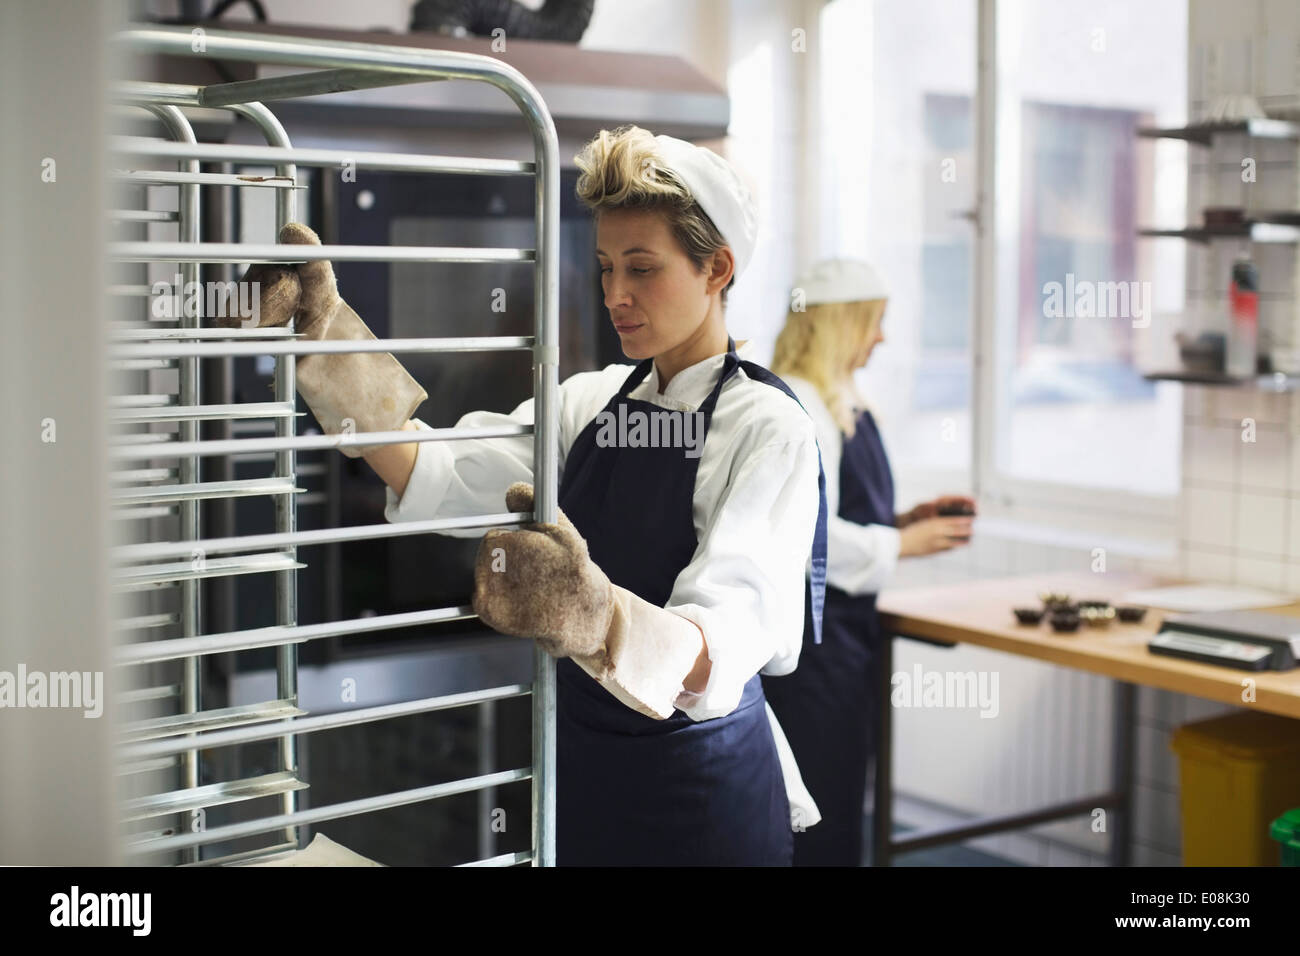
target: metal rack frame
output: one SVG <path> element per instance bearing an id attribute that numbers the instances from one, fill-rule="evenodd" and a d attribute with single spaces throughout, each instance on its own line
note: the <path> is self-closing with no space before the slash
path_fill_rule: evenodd
<path id="1" fill-rule="evenodd" d="M 151 516 L 159 503 L 178 507 L 180 540 L 122 544 L 112 551 L 118 590 L 180 586 L 180 615 L 148 614 L 115 622 L 117 632 L 158 633 L 158 628 L 179 624 L 180 635 L 120 643 L 113 655 L 120 668 L 180 661 L 180 684 L 130 690 L 119 703 L 179 695 L 181 714 L 128 724 L 117 751 L 119 772 L 156 769 L 179 759 L 182 789 L 128 800 L 123 816 L 135 820 L 278 794 L 280 814 L 195 832 L 146 832 L 127 842 L 126 853 L 137 858 L 179 851 L 184 862 L 227 863 L 297 847 L 298 826 L 530 779 L 532 790 L 532 850 L 475 861 L 475 865 L 554 864 L 555 673 L 552 658 L 534 649 L 534 682 L 308 717 L 297 705 L 297 646 L 316 639 L 474 617 L 471 607 L 458 606 L 311 625 L 297 625 L 297 547 L 347 541 L 556 520 L 558 480 L 558 357 L 559 157 L 555 126 L 538 92 L 519 71 L 493 58 L 453 52 L 164 27 L 131 28 L 115 38 L 127 52 L 213 58 L 309 69 L 303 73 L 202 86 L 123 81 L 114 96 L 123 105 L 147 110 L 160 120 L 171 140 L 137 136 L 114 137 L 112 152 L 178 166 L 115 174 L 122 182 L 177 186 L 178 211 L 117 210 L 112 217 L 127 223 L 177 222 L 178 242 L 136 241 L 110 243 L 110 260 L 123 263 L 177 262 L 183 282 L 197 280 L 200 263 L 299 263 L 307 261 L 466 262 L 532 261 L 535 265 L 534 336 L 397 339 L 305 342 L 288 329 L 204 329 L 199 316 L 181 318 L 178 328 L 123 328 L 112 333 L 108 359 L 119 370 L 178 369 L 179 395 L 115 396 L 114 423 L 179 422 L 177 441 L 152 434 L 119 436 L 108 448 L 111 463 L 177 460 L 176 484 L 152 484 L 172 477 L 171 469 L 134 466 L 113 475 L 120 482 L 145 483 L 114 492 L 123 517 Z M 200 190 L 206 185 L 275 190 L 277 227 L 294 219 L 297 166 L 336 167 L 347 160 L 358 169 L 534 176 L 537 249 L 329 246 L 200 242 Z M 295 456 L 301 450 L 530 434 L 534 436 L 535 511 L 299 532 L 296 519 Z M 533 352 L 535 425 L 297 436 L 295 421 L 295 355 L 343 352 L 440 352 L 529 349 Z M 533 705 L 532 766 L 300 811 L 296 735 L 504 699 L 531 693 Z M 447 79 L 487 82 L 509 95 L 529 125 L 534 147 L 533 162 L 296 148 L 265 101 Z M 277 648 L 277 700 L 202 712 L 199 697 L 201 659 L 206 655 L 273 646 Z M 276 625 L 218 634 L 201 634 L 199 581 L 205 576 L 269 572 L 275 579 Z M 204 406 L 200 400 L 199 359 L 251 355 L 275 357 L 274 402 Z M 275 533 L 204 539 L 200 525 L 200 499 L 267 494 L 275 503 Z M 201 750 L 278 740 L 280 770 L 254 778 L 200 786 Z M 200 144 L 182 107 L 224 108 L 251 122 L 267 140 L 267 146 Z M 204 457 L 274 452 L 274 472 L 264 480 L 202 482 Z M 201 441 L 199 421 L 253 417 L 274 419 L 275 437 Z M 198 860 L 201 845 L 283 831 L 276 845 L 215 860 Z M 200 161 L 273 165 L 276 177 L 257 182 L 199 170 Z M 148 286 L 112 289 L 119 295 L 148 295 Z"/>

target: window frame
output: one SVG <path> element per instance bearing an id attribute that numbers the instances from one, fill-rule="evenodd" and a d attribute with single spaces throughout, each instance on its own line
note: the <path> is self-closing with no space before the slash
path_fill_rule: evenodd
<path id="1" fill-rule="evenodd" d="M 1170 495 L 1154 495 L 1045 481 L 1016 478 L 999 469 L 997 455 L 998 427 L 1009 418 L 1009 408 L 998 407 L 1006 392 L 1000 389 L 999 357 L 1008 353 L 999 350 L 1000 337 L 1015 331 L 1008 322 L 998 322 L 997 279 L 999 265 L 997 203 L 998 190 L 1015 184 L 1003 169 L 1018 170 L 1018 160 L 1009 167 L 997 166 L 997 124 L 999 120 L 997 69 L 998 0 L 973 0 L 977 5 L 977 68 L 973 132 L 977 183 L 976 207 L 971 220 L 974 236 L 972 322 L 971 477 L 973 492 L 989 512 L 1050 511 L 1060 517 L 1053 524 L 1069 530 L 1096 530 L 1100 535 L 1122 529 L 1137 537 L 1170 540 L 1177 539 L 1181 494 L 1181 459 L 1179 463 L 1179 489 Z"/>

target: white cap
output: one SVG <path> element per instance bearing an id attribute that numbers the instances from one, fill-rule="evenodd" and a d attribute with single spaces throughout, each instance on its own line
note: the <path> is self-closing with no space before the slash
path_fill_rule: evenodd
<path id="1" fill-rule="evenodd" d="M 888 288 L 881 273 L 871 265 L 863 261 L 847 259 L 830 259 L 816 263 L 796 281 L 795 288 L 803 291 L 805 305 L 811 305 L 872 300 L 888 298 Z"/>
<path id="2" fill-rule="evenodd" d="M 757 236 L 757 213 L 751 194 L 733 167 L 724 159 L 713 151 L 670 136 L 656 135 L 656 151 L 669 168 L 683 181 L 696 201 L 713 222 L 732 251 L 735 259 L 734 278 L 738 279 L 752 258 Z"/>

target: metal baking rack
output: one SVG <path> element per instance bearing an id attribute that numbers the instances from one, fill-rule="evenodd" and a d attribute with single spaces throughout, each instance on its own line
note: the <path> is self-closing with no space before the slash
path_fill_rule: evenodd
<path id="1" fill-rule="evenodd" d="M 123 803 L 125 854 L 132 863 L 235 864 L 299 848 L 301 826 L 531 779 L 532 849 L 471 862 L 492 865 L 554 865 L 555 664 L 535 650 L 533 682 L 313 716 L 297 706 L 297 647 L 312 640 L 472 618 L 472 607 L 457 606 L 308 625 L 297 624 L 298 547 L 469 528 L 517 525 L 532 518 L 553 522 L 557 508 L 559 165 L 555 126 L 538 92 L 520 72 L 493 58 L 453 52 L 164 27 L 140 27 L 118 35 L 123 52 L 252 62 L 303 71 L 197 87 L 124 80 L 113 94 L 123 113 L 156 118 L 165 135 L 120 135 L 112 141 L 116 181 L 144 208 L 117 208 L 109 262 L 133 275 L 109 288 L 114 319 L 108 359 L 113 375 L 110 420 L 123 429 L 110 440 L 110 492 L 120 543 L 113 550 L 119 684 L 118 709 L 173 700 L 175 713 L 125 722 L 117 747 L 117 770 L 132 796 Z M 535 318 L 533 336 L 382 339 L 372 342 L 302 342 L 291 329 L 211 328 L 199 313 L 160 320 L 152 313 L 147 269 L 171 265 L 184 283 L 198 281 L 200 264 L 295 263 L 319 259 L 362 262 L 534 262 Z M 285 248 L 268 234 L 264 242 L 201 242 L 202 190 L 272 189 L 277 227 L 295 219 L 299 167 L 337 168 L 346 161 L 363 170 L 534 177 L 537 249 L 333 245 Z M 337 448 L 346 441 L 366 445 L 534 434 L 535 512 L 297 531 L 296 454 L 301 451 Z M 296 434 L 295 356 L 339 351 L 456 352 L 529 349 L 533 355 L 534 426 L 306 435 Z M 297 735 L 526 695 L 533 696 L 532 766 L 302 810 L 297 795 L 310 784 L 299 771 Z M 488 82 L 510 96 L 528 123 L 534 146 L 533 162 L 294 147 L 267 102 L 335 92 L 450 79 Z M 204 710 L 200 697 L 201 670 L 208 655 L 275 648 L 276 698 L 256 705 Z M 202 633 L 201 579 L 245 574 L 274 576 L 275 625 L 218 633 Z M 201 358 L 269 355 L 274 360 L 273 401 L 227 405 L 202 404 Z M 269 495 L 274 501 L 275 533 L 208 539 L 201 524 L 200 500 Z M 203 784 L 199 764 L 213 750 L 270 741 L 278 748 L 278 769 L 246 778 Z M 203 115 L 200 107 L 225 111 L 251 123 L 267 140 L 264 146 L 199 143 L 188 114 Z M 269 475 L 251 480 L 210 480 L 206 462 L 260 454 L 273 464 Z M 268 797 L 276 812 L 211 828 L 201 825 L 207 808 Z M 202 440 L 200 421 L 272 422 L 274 437 Z M 251 838 L 269 842 L 259 848 L 213 857 L 201 848 Z M 159 187 L 175 191 L 175 209 L 148 208 Z M 274 176 L 239 175 L 239 166 L 274 167 Z M 200 162 L 219 164 L 233 172 L 200 172 Z M 176 432 L 152 430 L 157 423 L 176 423 Z M 176 240 L 157 239 L 174 224 Z M 133 229 L 137 239 L 116 241 Z"/>

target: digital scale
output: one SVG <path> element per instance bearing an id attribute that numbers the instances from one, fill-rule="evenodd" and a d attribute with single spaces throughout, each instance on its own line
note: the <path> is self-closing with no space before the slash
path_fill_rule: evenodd
<path id="1" fill-rule="evenodd" d="M 1159 633 L 1147 644 L 1151 653 L 1252 671 L 1294 669 L 1300 654 L 1300 618 L 1257 611 L 1229 610 L 1165 616 Z"/>

